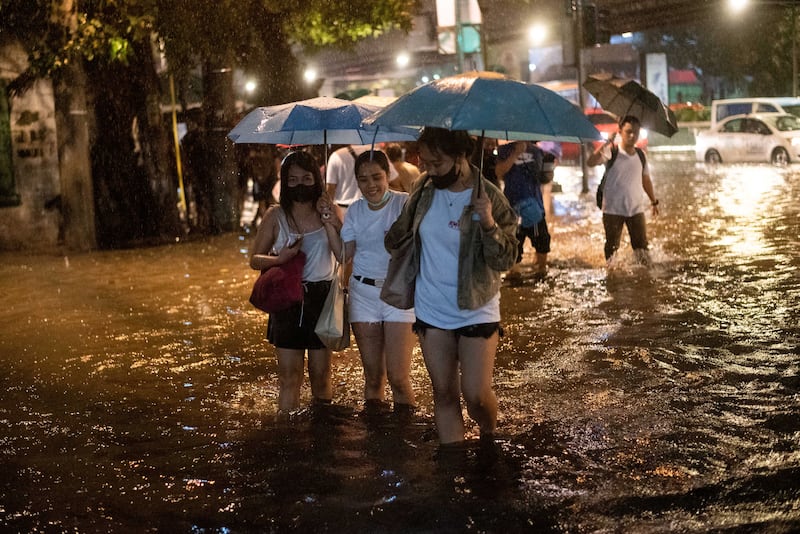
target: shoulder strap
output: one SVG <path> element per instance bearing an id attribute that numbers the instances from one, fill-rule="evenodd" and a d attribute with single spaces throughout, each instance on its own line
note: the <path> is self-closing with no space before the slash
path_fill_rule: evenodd
<path id="1" fill-rule="evenodd" d="M 290 231 L 284 210 L 280 207 L 278 207 L 277 217 L 278 223 L 278 232 L 270 253 L 273 255 L 277 255 L 286 244 L 290 236 Z"/>
<path id="2" fill-rule="evenodd" d="M 642 164 L 643 170 L 643 172 L 646 166 L 646 157 L 644 151 L 638 147 L 634 147 L 640 160 Z"/>
<path id="3" fill-rule="evenodd" d="M 608 161 L 607 161 L 605 165 L 606 171 L 608 171 L 614 163 L 618 155 L 619 149 L 615 144 L 611 148 L 611 155 Z"/>
<path id="4" fill-rule="evenodd" d="M 353 158 L 354 160 L 358 157 L 357 156 L 352 146 L 349 145 L 346 147 L 348 151 Z"/>

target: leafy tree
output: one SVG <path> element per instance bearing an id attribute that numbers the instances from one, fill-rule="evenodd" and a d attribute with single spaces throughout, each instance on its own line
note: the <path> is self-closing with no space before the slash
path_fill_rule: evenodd
<path id="1" fill-rule="evenodd" d="M 173 160 L 171 156 L 169 125 L 163 119 L 159 104 L 165 100 L 165 89 L 153 58 L 163 52 L 182 96 L 186 94 L 193 71 L 200 66 L 206 81 L 215 79 L 209 73 L 240 67 L 260 72 L 264 81 L 260 100 L 266 104 L 304 98 L 295 51 L 297 47 L 346 46 L 358 39 L 396 27 L 409 29 L 416 0 L 196 0 L 35 0 L 0 0 L 0 26 L 5 30 L 0 38 L 17 38 L 29 52 L 29 69 L 9 85 L 11 91 L 25 91 L 34 80 L 48 76 L 57 82 L 67 68 L 78 63 L 84 66 L 94 110 L 92 160 L 99 246 L 111 247 L 146 241 L 162 242 L 175 236 L 178 228 Z M 205 116 L 222 123 L 234 120 L 224 108 L 233 88 L 206 87 L 214 96 Z M 217 180 L 225 182 L 232 158 L 224 150 L 224 139 L 217 139 L 209 147 L 218 154 Z M 217 230 L 230 229 L 221 224 Z"/>
<path id="2" fill-rule="evenodd" d="M 666 52 L 670 60 L 670 65 L 677 68 L 695 68 L 702 72 L 704 79 L 714 82 L 708 86 L 707 99 L 744 95 L 790 95 L 792 90 L 792 20 L 790 7 L 762 6 L 745 17 L 727 16 L 723 13 L 711 24 L 704 20 L 691 21 L 680 27 L 671 28 L 666 33 L 662 30 L 649 30 L 645 33 L 646 39 L 645 52 Z"/>

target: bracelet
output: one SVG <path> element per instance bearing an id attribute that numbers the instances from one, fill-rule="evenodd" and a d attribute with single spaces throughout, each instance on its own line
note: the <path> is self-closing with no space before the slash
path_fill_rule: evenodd
<path id="1" fill-rule="evenodd" d="M 657 206 L 659 205 L 659 201 L 657 198 L 655 201 L 651 202 L 651 205 L 653 206 Z"/>

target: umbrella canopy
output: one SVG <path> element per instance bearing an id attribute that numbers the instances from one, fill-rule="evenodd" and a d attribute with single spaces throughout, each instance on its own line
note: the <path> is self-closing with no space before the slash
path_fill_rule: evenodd
<path id="1" fill-rule="evenodd" d="M 395 126 L 436 127 L 452 130 L 466 130 L 475 135 L 500 139 L 517 140 L 554 140 L 578 142 L 601 139 L 599 132 L 576 106 L 556 93 L 540 86 L 509 79 L 497 73 L 487 72 L 470 72 L 440 79 L 418 87 L 403 95 L 366 120 L 365 123 L 385 127 Z"/>
<path id="2" fill-rule="evenodd" d="M 635 80 L 626 78 L 620 78 L 608 73 L 589 75 L 583 86 L 599 102 L 603 109 L 616 115 L 621 118 L 627 115 L 631 115 L 638 118 L 642 126 L 669 137 L 673 135 L 678 131 L 677 120 L 673 112 L 653 93 L 645 88 Z"/>
<path id="3" fill-rule="evenodd" d="M 320 97 L 286 104 L 257 108 L 249 113 L 228 133 L 228 137 L 236 143 L 251 143 L 297 145 L 354 144 L 359 145 L 392 141 L 414 141 L 418 136 L 418 131 L 411 128 L 394 128 L 367 126 L 362 125 L 363 119 L 380 110 L 381 107 L 328 97 Z"/>

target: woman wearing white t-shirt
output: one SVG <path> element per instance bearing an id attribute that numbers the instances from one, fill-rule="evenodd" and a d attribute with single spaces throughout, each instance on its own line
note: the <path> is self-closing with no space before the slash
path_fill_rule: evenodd
<path id="1" fill-rule="evenodd" d="M 416 259 L 414 303 L 416 319 L 414 328 L 418 333 L 423 355 L 433 388 L 435 420 L 440 444 L 453 444 L 465 441 L 466 432 L 461 403 L 462 395 L 469 415 L 479 425 L 481 440 L 492 441 L 497 421 L 497 400 L 492 386 L 495 355 L 500 335 L 500 298 L 501 274 L 514 266 L 517 254 L 517 216 L 500 190 L 480 174 L 479 169 L 470 163 L 472 141 L 466 131 L 453 131 L 426 127 L 418 140 L 420 160 L 427 171 L 395 224 L 386 235 L 385 247 L 395 251 L 410 229 L 413 235 Z"/>
<path id="2" fill-rule="evenodd" d="M 350 303 L 350 321 L 361 356 L 365 379 L 364 393 L 368 410 L 383 406 L 385 386 L 388 377 L 395 412 L 411 412 L 414 408 L 415 397 L 410 378 L 411 357 L 415 340 L 411 326 L 415 319 L 414 310 L 401 310 L 383 302 L 380 298 L 380 292 L 387 270 L 390 257 L 384 246 L 384 236 L 402 210 L 408 194 L 389 190 L 388 182 L 390 164 L 386 155 L 380 151 L 367 151 L 356 157 L 355 175 L 362 197 L 349 206 L 341 230 L 341 239 L 344 243 L 345 258 L 338 258 L 343 262 L 353 260 L 352 275 L 349 285 Z M 341 243 L 334 247 L 336 255 L 341 255 Z M 337 224 L 334 217 L 329 224 Z"/>

